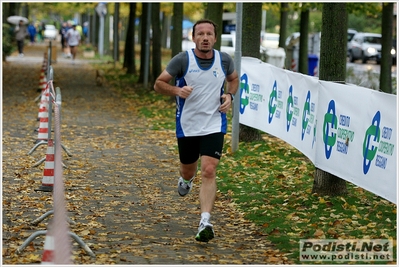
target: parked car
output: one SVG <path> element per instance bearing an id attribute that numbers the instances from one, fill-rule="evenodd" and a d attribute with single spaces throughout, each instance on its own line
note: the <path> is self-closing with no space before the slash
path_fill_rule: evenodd
<path id="1" fill-rule="evenodd" d="M 393 43 L 391 51 L 392 59 L 392 65 L 396 65 L 397 61 L 396 60 L 396 49 L 397 45 L 396 44 L 396 40 L 393 40 Z M 381 62 L 381 53 L 379 53 L 377 57 L 377 64 L 380 64 Z"/>
<path id="2" fill-rule="evenodd" d="M 347 34 L 347 42 L 349 43 L 353 38 L 356 33 L 358 33 L 356 30 L 352 29 L 348 29 Z"/>
<path id="3" fill-rule="evenodd" d="M 348 29 L 347 36 L 347 57 L 349 57 L 349 53 L 350 43 L 352 40 L 355 34 L 358 33 L 356 30 L 352 29 Z"/>
<path id="4" fill-rule="evenodd" d="M 44 38 L 51 39 L 55 40 L 57 36 L 58 32 L 58 31 L 54 25 L 48 24 L 50 25 L 45 25 L 44 33 L 43 34 Z"/>
<path id="5" fill-rule="evenodd" d="M 234 56 L 235 50 L 235 43 L 236 39 L 234 34 L 222 34 L 221 37 L 221 47 L 220 51 L 228 53 L 230 56 Z"/>
<path id="6" fill-rule="evenodd" d="M 350 62 L 354 62 L 356 60 L 361 59 L 364 64 L 371 59 L 377 60 L 379 53 L 381 53 L 381 34 L 371 33 L 365 33 L 361 32 L 356 34 L 355 34 L 350 42 L 348 50 L 349 60 Z"/>
<path id="7" fill-rule="evenodd" d="M 228 53 L 230 56 L 234 57 L 236 46 L 236 38 L 235 33 L 230 33 L 232 34 L 222 34 L 221 37 L 221 44 L 220 51 Z M 265 48 L 260 45 L 259 44 L 260 49 L 260 53 L 261 55 L 266 52 L 265 51 L 266 48 Z"/>
<path id="8" fill-rule="evenodd" d="M 278 48 L 279 46 L 279 41 L 280 35 L 276 33 L 268 33 L 262 32 L 261 35 L 261 45 L 266 48 Z"/>

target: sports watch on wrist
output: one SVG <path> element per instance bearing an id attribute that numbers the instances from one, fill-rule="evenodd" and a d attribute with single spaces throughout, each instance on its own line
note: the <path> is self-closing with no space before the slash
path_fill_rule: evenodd
<path id="1" fill-rule="evenodd" d="M 233 103 L 234 99 L 234 95 L 232 93 L 227 93 L 231 96 L 231 100 Z"/>

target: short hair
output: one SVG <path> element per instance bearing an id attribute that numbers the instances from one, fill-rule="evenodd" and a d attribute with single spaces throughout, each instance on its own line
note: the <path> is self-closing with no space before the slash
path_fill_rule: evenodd
<path id="1" fill-rule="evenodd" d="M 197 25 L 205 23 L 208 23 L 214 26 L 214 33 L 216 37 L 217 35 L 217 24 L 215 24 L 212 20 L 206 19 L 203 19 L 199 20 L 195 23 L 193 27 L 192 36 L 195 36 L 195 29 Z"/>

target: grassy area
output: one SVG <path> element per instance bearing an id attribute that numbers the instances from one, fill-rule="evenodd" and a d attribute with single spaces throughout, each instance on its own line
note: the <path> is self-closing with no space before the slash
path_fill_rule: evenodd
<path id="1" fill-rule="evenodd" d="M 288 257 L 297 264 L 303 264 L 308 263 L 299 261 L 299 239 L 392 239 L 394 243 L 394 261 L 389 261 L 388 264 L 396 264 L 396 245 L 397 227 L 396 205 L 348 182 L 348 195 L 336 197 L 320 196 L 312 193 L 313 177 L 315 167 L 305 156 L 296 149 L 283 141 L 265 133 L 262 141 L 246 143 L 239 142 L 239 150 L 232 154 L 231 147 L 231 127 L 225 139 L 224 155 L 220 163 L 217 175 L 218 188 L 222 197 L 227 198 L 236 204 L 246 217 L 257 224 L 261 229 L 259 235 L 272 241 L 282 253 L 288 253 Z M 146 117 L 154 131 L 168 129 L 174 129 L 174 115 L 175 109 L 174 102 L 168 97 L 157 94 L 152 90 L 144 90 L 135 83 L 136 78 L 128 75 L 124 75 L 121 71 L 105 64 L 102 68 L 109 68 L 106 72 L 112 86 L 130 101 L 134 101 L 137 110 L 140 115 Z M 335 264 L 332 262 L 311 262 L 321 264 Z M 355 264 L 370 264 L 370 262 L 364 262 L 356 261 Z M 338 265 L 343 262 L 334 262 Z M 231 112 L 229 115 L 231 123 Z"/>

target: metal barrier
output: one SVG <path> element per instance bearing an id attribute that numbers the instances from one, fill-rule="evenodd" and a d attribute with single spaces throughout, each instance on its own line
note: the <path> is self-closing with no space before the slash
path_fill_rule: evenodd
<path id="1" fill-rule="evenodd" d="M 48 144 L 48 140 L 51 139 L 51 135 L 52 129 L 51 130 L 52 124 L 52 110 L 53 94 L 51 91 L 52 87 L 53 77 L 53 70 L 52 65 L 48 66 L 47 77 L 48 85 L 50 93 L 49 92 L 48 111 L 48 135 L 47 140 L 41 140 L 35 144 L 33 148 L 28 152 L 28 155 L 31 155 L 39 146 Z M 38 166 L 45 161 L 45 157 L 44 157 L 33 165 L 33 167 L 37 167 Z M 61 144 L 62 147 L 67 154 L 67 155 L 71 157 L 72 155 L 70 151 L 63 145 Z M 61 97 L 60 93 L 58 97 Z"/>
<path id="2" fill-rule="evenodd" d="M 56 90 L 55 105 L 55 122 L 56 120 L 55 127 L 56 129 L 55 134 L 56 144 L 60 142 L 60 124 L 61 118 L 60 114 L 61 108 L 61 90 L 57 86 Z M 27 238 L 23 244 L 16 250 L 16 253 L 19 254 L 38 236 L 47 234 L 47 230 L 40 230 L 35 232 Z M 68 230 L 68 235 L 72 237 L 91 257 L 95 257 L 95 255 L 89 247 L 75 234 L 69 231 Z M 55 214 L 56 209 L 47 212 L 38 218 L 31 222 L 32 225 L 36 225 L 51 215 Z M 60 186 L 62 186 L 62 190 L 54 193 L 54 201 L 57 198 L 55 197 L 62 198 L 61 193 L 63 194 L 63 183 L 62 178 L 58 177 L 58 181 L 53 182 L 55 186 L 58 182 Z M 61 160 L 60 149 L 55 148 L 56 158 L 56 167 L 58 162 L 61 167 Z M 67 217 L 66 216 L 66 220 L 71 224 L 76 224 Z M 61 205 L 57 204 L 62 210 L 63 202 Z M 52 69 L 50 68 L 50 72 L 52 76 Z M 50 92 L 50 96 L 55 92 Z M 44 190 L 34 190 L 37 191 L 46 191 Z M 60 167 L 55 170 L 59 171 Z M 49 134 L 49 141 L 50 139 L 50 132 Z M 55 204 L 55 208 L 57 207 Z M 53 100 L 50 101 L 53 102 Z M 58 146 L 61 147 L 61 145 Z"/>
<path id="3" fill-rule="evenodd" d="M 72 237 L 91 257 L 95 257 L 95 255 L 89 247 L 75 234 L 69 231 L 67 223 L 72 224 L 76 224 L 67 216 L 65 207 L 64 186 L 62 175 L 62 168 L 63 170 L 61 147 L 65 150 L 70 157 L 71 153 L 61 144 L 61 135 L 60 131 L 61 127 L 61 106 L 62 100 L 60 87 L 57 87 L 54 91 L 52 80 L 53 82 L 53 70 L 50 64 L 48 67 L 48 88 L 49 92 L 48 123 L 48 139 L 37 143 L 34 147 L 28 154 L 32 154 L 35 149 L 41 145 L 46 144 L 53 146 L 53 142 L 51 138 L 51 122 L 53 106 L 54 103 L 54 107 L 55 145 L 56 143 L 54 162 L 54 189 L 40 188 L 34 191 L 44 191 L 49 192 L 53 191 L 54 206 L 53 210 L 47 212 L 38 218 L 32 221 L 30 225 L 36 225 L 51 215 L 54 215 L 54 231 L 52 231 L 57 238 L 54 238 L 54 249 L 57 249 L 57 254 L 54 252 L 56 260 L 54 264 L 61 263 L 69 263 L 71 254 L 71 243 L 65 242 L 67 236 Z M 46 230 L 39 230 L 31 234 L 15 252 L 19 254 L 35 239 L 39 236 L 49 234 L 49 228 Z M 47 159 L 45 158 L 34 165 L 36 166 Z M 51 56 L 51 44 L 50 42 L 49 53 L 49 59 Z M 50 227 L 50 222 L 47 226 Z"/>

